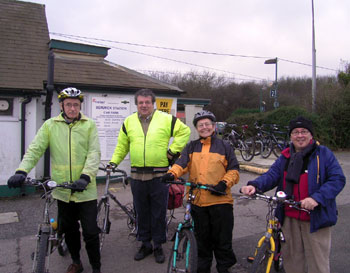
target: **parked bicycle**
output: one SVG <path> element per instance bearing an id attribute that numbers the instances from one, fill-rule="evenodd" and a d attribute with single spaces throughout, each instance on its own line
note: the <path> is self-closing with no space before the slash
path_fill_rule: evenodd
<path id="1" fill-rule="evenodd" d="M 184 185 L 189 187 L 186 196 L 187 196 L 186 207 L 184 215 L 184 220 L 178 224 L 175 235 L 175 239 L 168 262 L 167 273 L 181 272 L 192 273 L 197 273 L 197 261 L 198 263 L 197 245 L 193 230 L 194 226 L 191 215 L 191 203 L 196 199 L 196 194 L 200 194 L 200 190 L 206 190 L 222 194 L 222 192 L 219 192 L 213 189 L 212 185 L 208 185 L 187 181 L 180 180 L 176 181 L 168 181 L 165 183 L 178 184 Z"/>
<path id="2" fill-rule="evenodd" d="M 255 152 L 255 143 L 253 138 L 247 138 L 246 135 L 246 130 L 248 129 L 248 125 L 242 125 L 242 132 L 239 134 L 234 128 L 238 127 L 237 126 L 236 124 L 227 124 L 227 127 L 231 128 L 231 132 L 227 134 L 224 135 L 223 139 L 229 142 L 233 148 L 239 150 L 242 157 L 244 161 L 250 161 L 253 159 Z"/>
<path id="3" fill-rule="evenodd" d="M 299 210 L 305 211 L 309 213 L 309 211 L 300 207 L 300 202 L 294 201 L 295 200 L 286 199 L 286 194 L 282 191 L 278 191 L 275 196 L 270 196 L 260 193 L 256 193 L 252 196 L 240 196 L 239 199 L 260 200 L 265 201 L 267 204 L 268 212 L 266 216 L 266 230 L 263 236 L 259 240 L 253 255 L 254 256 L 248 257 L 248 261 L 252 262 L 250 273 L 262 272 L 269 273 L 271 269 L 273 262 L 275 271 L 280 271 L 283 267 L 283 257 L 281 251 L 281 244 L 284 240 L 284 238 L 279 221 L 275 216 L 275 210 L 279 204 L 284 204 Z"/>
<path id="4" fill-rule="evenodd" d="M 106 233 L 109 234 L 111 225 L 109 213 L 110 213 L 110 198 L 124 211 L 127 216 L 127 225 L 130 230 L 130 235 L 136 235 L 136 227 L 137 229 L 136 220 L 136 213 L 133 204 L 131 203 L 124 205 L 119 201 L 115 195 L 110 192 L 109 187 L 111 180 L 117 180 L 121 181 L 124 187 L 128 184 L 127 175 L 125 171 L 115 168 L 110 165 L 102 166 L 98 168 L 106 173 L 105 188 L 104 193 L 98 203 L 97 210 L 98 208 L 97 221 L 98 225 L 100 229 L 100 251 L 102 250 Z M 120 173 L 112 178 L 111 177 L 111 173 Z"/>
<path id="5" fill-rule="evenodd" d="M 51 221 L 50 214 L 50 207 L 54 204 L 54 200 L 52 196 L 52 192 L 55 188 L 60 187 L 68 189 L 73 189 L 69 183 L 58 184 L 54 181 L 47 180 L 43 182 L 27 177 L 24 183 L 24 185 L 42 188 L 44 192 L 40 198 L 45 199 L 43 215 L 43 219 L 38 228 L 35 252 L 32 255 L 33 262 L 32 273 L 49 273 L 49 259 L 51 254 L 57 249 L 59 254 L 62 256 L 65 256 L 68 250 L 64 238 L 64 234 L 59 234 L 59 227 L 55 226 L 58 224 L 54 221 Z"/>
<path id="6" fill-rule="evenodd" d="M 255 137 L 255 155 L 261 154 L 262 158 L 267 158 L 273 153 L 277 157 L 279 157 L 282 151 L 289 145 L 288 133 L 288 127 L 289 126 L 285 127 L 286 131 L 281 131 L 279 126 L 275 124 L 268 125 L 264 124 L 260 126 L 255 122 L 255 127 L 257 130 L 257 134 Z M 267 130 L 266 127 L 270 127 Z"/>

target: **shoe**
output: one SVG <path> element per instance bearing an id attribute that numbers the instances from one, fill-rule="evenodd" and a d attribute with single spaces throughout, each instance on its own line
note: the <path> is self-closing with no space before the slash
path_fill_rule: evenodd
<path id="1" fill-rule="evenodd" d="M 155 249 L 154 250 L 155 261 L 158 263 L 164 263 L 165 259 L 164 252 L 163 254 L 163 249 L 160 247 Z"/>
<path id="2" fill-rule="evenodd" d="M 82 264 L 80 263 L 81 264 L 76 264 L 74 263 L 70 265 L 69 266 L 66 272 L 67 273 L 79 273 L 83 272 L 83 269 L 84 271 Z"/>
<path id="3" fill-rule="evenodd" d="M 147 246 L 142 245 L 138 252 L 135 254 L 134 259 L 134 260 L 138 261 L 143 259 L 149 255 L 153 253 L 153 249 L 151 248 L 145 247 Z"/>
<path id="4" fill-rule="evenodd" d="M 92 273 L 100 273 L 102 272 L 98 269 L 93 269 Z"/>

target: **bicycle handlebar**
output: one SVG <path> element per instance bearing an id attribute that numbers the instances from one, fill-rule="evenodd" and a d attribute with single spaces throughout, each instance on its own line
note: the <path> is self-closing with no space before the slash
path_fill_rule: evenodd
<path id="1" fill-rule="evenodd" d="M 46 185 L 51 190 L 55 189 L 53 188 L 57 188 L 61 187 L 62 188 L 74 190 L 75 188 L 72 184 L 68 182 L 64 182 L 60 184 L 59 185 L 56 181 L 50 180 L 46 180 L 42 182 L 38 180 L 27 177 L 24 183 L 25 185 L 37 187 L 40 186 L 45 188 Z"/>
<path id="2" fill-rule="evenodd" d="M 121 173 L 123 177 L 124 176 L 126 179 L 127 175 L 126 171 L 119 169 L 108 164 L 109 165 L 107 165 L 104 167 L 99 167 L 99 170 L 101 170 L 105 172 L 109 171 L 115 173 Z"/>
<path id="3" fill-rule="evenodd" d="M 290 199 L 286 199 L 286 194 L 282 191 L 276 192 L 276 196 L 270 196 L 266 195 L 261 192 L 257 192 L 254 194 L 250 196 L 244 195 L 245 194 L 240 195 L 240 197 L 248 199 L 257 200 L 261 200 L 265 201 L 269 203 L 280 204 L 286 204 L 290 207 L 294 208 L 301 211 L 304 211 L 310 214 L 310 210 L 305 209 L 301 207 L 301 202 Z"/>
<path id="4" fill-rule="evenodd" d="M 181 178 L 179 180 L 175 181 L 171 180 L 169 181 L 165 181 L 162 183 L 176 184 L 185 185 L 183 186 L 188 186 L 193 189 L 202 189 L 217 193 L 221 195 L 227 195 L 227 193 L 225 192 L 218 191 L 213 188 L 213 185 L 205 184 L 201 183 L 197 183 L 189 181 L 186 181 Z"/>

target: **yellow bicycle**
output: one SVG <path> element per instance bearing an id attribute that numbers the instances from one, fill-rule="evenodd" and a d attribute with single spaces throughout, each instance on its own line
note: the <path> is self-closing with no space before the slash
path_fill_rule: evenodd
<path id="1" fill-rule="evenodd" d="M 276 271 L 280 271 L 283 267 L 283 257 L 281 251 L 281 245 L 280 243 L 284 241 L 284 237 L 281 228 L 281 226 L 278 220 L 275 216 L 275 210 L 279 204 L 284 204 L 291 207 L 301 210 L 309 212 L 309 211 L 300 207 L 300 202 L 294 201 L 295 200 L 286 199 L 286 194 L 282 191 L 276 192 L 276 196 L 270 196 L 260 193 L 256 193 L 252 196 L 243 196 L 239 197 L 252 200 L 261 200 L 267 202 L 268 212 L 266 216 L 266 220 L 267 224 L 265 233 L 259 240 L 253 255 L 248 257 L 248 261 L 253 263 L 249 273 L 255 273 L 260 272 L 269 273 L 274 261 L 274 267 Z"/>

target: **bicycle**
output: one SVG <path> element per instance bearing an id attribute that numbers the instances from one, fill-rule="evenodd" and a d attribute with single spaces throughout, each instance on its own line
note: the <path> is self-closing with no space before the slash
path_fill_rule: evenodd
<path id="1" fill-rule="evenodd" d="M 32 273 L 49 273 L 49 259 L 51 254 L 57 249 L 60 256 L 65 256 L 68 250 L 64 238 L 64 234 L 60 234 L 59 229 L 54 227 L 50 220 L 50 208 L 54 201 L 52 195 L 52 191 L 56 188 L 60 187 L 68 189 L 73 189 L 70 184 L 66 182 L 62 184 L 57 184 L 55 181 L 47 180 L 43 182 L 27 177 L 23 185 L 38 187 L 42 188 L 44 190 L 44 194 L 40 197 L 43 199 L 45 198 L 45 204 L 43 214 L 43 221 L 39 224 L 38 228 L 35 252 L 32 255 L 33 262 Z"/>
<path id="2" fill-rule="evenodd" d="M 194 233 L 194 224 L 192 220 L 191 213 L 191 206 L 196 197 L 197 196 L 193 193 L 195 189 L 199 190 L 203 189 L 222 194 L 227 194 L 225 193 L 219 192 L 212 188 L 212 185 L 207 185 L 199 183 L 190 182 L 190 181 L 179 180 L 177 181 L 167 181 L 164 183 L 179 184 L 188 186 L 187 198 L 184 216 L 184 220 L 178 224 L 175 234 L 175 239 L 172 247 L 171 254 L 169 258 L 167 269 L 167 273 L 181 272 L 192 273 L 197 273 L 197 261 L 198 263 L 197 245 Z"/>
<path id="3" fill-rule="evenodd" d="M 248 125 L 242 125 L 242 130 L 241 134 L 235 131 L 236 124 L 228 124 L 227 127 L 231 128 L 231 132 L 227 134 L 224 135 L 223 140 L 224 140 L 228 141 L 231 145 L 235 149 L 239 150 L 242 157 L 244 161 L 250 161 L 253 159 L 255 152 L 255 142 L 253 138 L 246 138 L 246 130 L 248 129 Z"/>
<path id="4" fill-rule="evenodd" d="M 115 168 L 110 165 L 103 166 L 98 168 L 106 173 L 106 181 L 104 193 L 98 203 L 97 208 L 97 223 L 100 230 L 100 251 L 102 251 L 105 235 L 109 234 L 110 230 L 111 224 L 109 216 L 110 210 L 110 198 L 124 211 L 127 216 L 127 225 L 130 230 L 130 235 L 136 235 L 136 230 L 137 226 L 136 221 L 136 213 L 133 204 L 131 203 L 124 205 L 119 201 L 115 195 L 110 192 L 109 187 L 110 183 L 112 180 L 111 173 L 121 173 L 112 179 L 121 180 L 124 188 L 128 183 L 127 175 L 125 171 Z"/>
<path id="5" fill-rule="evenodd" d="M 278 125 L 274 124 L 270 125 L 270 129 L 268 131 L 263 129 L 266 125 L 259 126 L 255 123 L 255 127 L 258 131 L 255 140 L 255 145 L 260 148 L 260 153 L 263 158 L 267 158 L 273 153 L 277 157 L 279 157 L 282 151 L 288 146 L 289 142 L 288 137 L 288 132 L 280 130 Z M 288 125 L 286 128 L 288 131 Z"/>
<path id="6" fill-rule="evenodd" d="M 268 212 L 266 216 L 266 220 L 267 224 L 265 233 L 259 240 L 253 255 L 252 257 L 248 257 L 248 261 L 253 263 L 249 273 L 264 272 L 269 273 L 271 269 L 272 263 L 274 261 L 274 267 L 276 271 L 280 271 L 283 267 L 283 257 L 281 253 L 281 246 L 280 242 L 284 242 L 284 237 L 281 228 L 281 226 L 278 220 L 275 216 L 275 211 L 278 205 L 284 204 L 299 210 L 305 211 L 309 213 L 311 212 L 300 207 L 300 202 L 288 199 L 286 199 L 286 194 L 282 191 L 276 192 L 276 196 L 270 196 L 260 193 L 256 193 L 252 196 L 241 196 L 238 198 L 253 200 L 261 200 L 267 202 Z"/>

